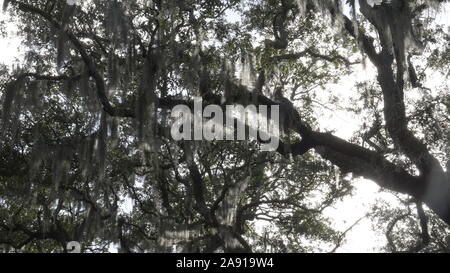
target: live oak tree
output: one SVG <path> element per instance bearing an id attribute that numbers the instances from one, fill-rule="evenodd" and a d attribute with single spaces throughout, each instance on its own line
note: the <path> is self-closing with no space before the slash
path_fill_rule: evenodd
<path id="1" fill-rule="evenodd" d="M 19 64 L 2 68 L 1 81 L 0 242 L 13 251 L 66 251 L 66 242 L 79 241 L 84 252 L 107 252 L 113 243 L 123 252 L 166 251 L 207 252 L 274 251 L 278 252 L 335 251 L 343 242 L 347 231 L 338 232 L 323 215 L 324 210 L 343 198 L 349 198 L 357 177 L 363 177 L 398 196 L 402 205 L 394 209 L 380 202 L 369 216 L 386 234 L 388 251 L 448 251 L 450 215 L 450 155 L 450 98 L 448 92 L 449 32 L 434 18 L 446 1 L 360 1 L 305 0 L 191 1 L 161 0 L 99 1 L 7 0 L 3 5 L 24 41 L 25 59 Z M 238 141 L 175 141 L 170 137 L 171 109 L 178 104 L 193 106 L 193 96 L 202 96 L 204 104 L 280 105 L 284 127 L 280 145 L 275 152 L 261 152 L 258 140 Z M 323 130 L 317 108 L 326 86 L 363 67 L 374 67 L 376 78 L 354 83 L 357 91 L 353 100 L 344 104 L 345 109 L 365 123 L 352 139 L 343 139 Z M 426 78 L 438 74 L 445 80 L 437 90 L 426 87 Z M 341 103 L 336 95 L 330 94 L 332 100 L 325 106 L 337 110 Z"/>

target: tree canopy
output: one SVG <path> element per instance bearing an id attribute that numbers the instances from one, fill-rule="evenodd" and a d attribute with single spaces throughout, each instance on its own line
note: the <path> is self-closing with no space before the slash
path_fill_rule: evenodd
<path id="1" fill-rule="evenodd" d="M 3 9 L 10 16 L 3 24 L 15 24 L 23 41 L 24 58 L 12 65 L 4 64 L 0 67 L 1 120 L 0 145 L 0 242 L 10 251 L 37 252 L 63 252 L 70 241 L 80 242 L 82 252 L 106 252 L 115 247 L 122 252 L 220 252 L 289 252 L 336 251 L 342 245 L 349 230 L 338 231 L 323 211 L 341 200 L 350 198 L 356 183 L 362 183 L 361 177 L 374 182 L 399 200 L 399 206 L 379 201 L 367 216 L 387 240 L 385 252 L 447 252 L 450 248 L 450 98 L 449 91 L 450 25 L 438 16 L 448 16 L 449 1 L 363 0 L 133 0 L 4 0 Z M 276 151 L 262 151 L 260 138 L 241 141 L 175 141 L 170 135 L 172 107 L 179 105 L 193 106 L 194 97 L 202 97 L 204 105 L 279 105 L 282 125 L 280 144 Z M 353 116 L 359 127 L 350 138 L 343 138 L 325 127 L 324 109 Z M 341 92 L 351 94 L 351 100 L 342 101 Z M 364 80 L 353 75 L 369 74 Z"/>

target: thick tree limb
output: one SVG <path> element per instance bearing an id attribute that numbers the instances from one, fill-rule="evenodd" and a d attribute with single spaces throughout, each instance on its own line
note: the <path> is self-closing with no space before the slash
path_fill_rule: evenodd
<path id="1" fill-rule="evenodd" d="M 403 43 L 392 45 L 390 39 L 394 37 L 387 37 L 386 28 L 387 24 L 391 28 L 392 36 L 410 32 L 411 22 L 404 22 L 411 19 L 408 5 L 402 7 L 400 12 L 401 18 L 391 18 L 393 10 L 399 8 L 397 2 L 390 4 L 383 4 L 383 9 L 376 9 L 369 7 L 365 1 L 359 1 L 363 15 L 372 23 L 378 32 L 382 49 L 380 53 L 376 52 L 371 39 L 360 30 L 358 36 L 351 21 L 345 17 L 345 29 L 360 42 L 364 51 L 378 70 L 378 81 L 382 91 L 384 102 L 384 114 L 387 131 L 393 140 L 396 147 L 402 152 L 416 165 L 420 172 L 420 192 L 419 200 L 423 201 L 447 223 L 450 224 L 450 182 L 438 160 L 431 154 L 426 145 L 419 140 L 408 127 L 405 109 L 403 80 L 405 60 L 404 55 L 405 47 Z M 397 73 L 395 76 L 392 65 L 395 58 L 397 66 Z M 396 37 L 396 40 L 401 40 L 406 37 Z M 394 52 L 391 51 L 394 46 Z"/>
<path id="2" fill-rule="evenodd" d="M 346 58 L 342 56 L 337 54 L 331 55 L 327 55 L 319 53 L 315 51 L 311 48 L 309 48 L 302 51 L 295 53 L 290 53 L 274 56 L 273 58 L 278 61 L 287 60 L 295 60 L 308 55 L 314 58 L 320 59 L 329 62 L 342 61 L 345 65 L 350 66 L 348 65 L 359 63 L 357 62 L 351 62 Z"/>
<path id="3" fill-rule="evenodd" d="M 438 204 L 443 200 L 447 188 L 439 188 L 443 191 L 436 190 L 430 191 L 429 184 L 430 175 L 423 175 L 415 176 L 384 158 L 382 154 L 348 142 L 331 134 L 312 131 L 311 127 L 300 120 L 291 124 L 299 125 L 290 129 L 302 135 L 302 140 L 297 143 L 280 145 L 277 151 L 284 155 L 290 154 L 297 155 L 303 154 L 314 148 L 322 157 L 330 161 L 346 172 L 352 172 L 356 175 L 365 177 L 374 181 L 379 185 L 384 188 L 409 195 L 421 200 L 431 207 L 443 220 L 450 224 L 450 216 L 447 211 L 450 206 Z M 239 103 L 245 106 L 249 104 L 264 105 L 277 105 L 276 102 L 260 94 L 253 94 L 241 86 L 234 86 L 239 90 L 238 95 L 229 97 L 226 103 L 230 104 L 235 103 Z M 207 104 L 215 103 L 220 104 L 221 96 L 209 93 L 205 94 L 204 101 Z M 169 97 L 162 101 L 167 105 L 173 105 Z M 191 102 L 183 102 L 183 100 L 176 100 L 176 103 L 180 103 L 192 106 Z M 431 189 L 439 189 L 438 185 L 434 185 Z M 438 179 L 432 181 L 442 181 Z"/>

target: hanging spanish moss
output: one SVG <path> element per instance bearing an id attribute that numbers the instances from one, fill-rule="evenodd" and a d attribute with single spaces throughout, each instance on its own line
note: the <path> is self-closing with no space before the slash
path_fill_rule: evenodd
<path id="1" fill-rule="evenodd" d="M 20 95 L 21 90 L 20 89 L 20 82 L 14 81 L 9 83 L 8 83 L 5 89 L 3 101 L 2 114 L 2 138 L 0 139 L 4 139 L 4 135 L 6 131 L 7 127 L 10 122 L 15 122 L 10 120 L 11 116 L 11 112 L 14 106 L 13 103 L 15 99 L 18 95 Z"/>
<path id="2" fill-rule="evenodd" d="M 105 178 L 105 171 L 107 143 L 107 122 L 106 113 L 102 111 L 100 119 L 100 126 L 99 130 L 97 134 L 97 154 L 99 163 L 98 166 L 98 179 L 100 183 L 103 183 Z"/>
<path id="3" fill-rule="evenodd" d="M 52 178 L 54 186 L 54 191 L 53 198 L 55 198 L 59 195 L 60 191 L 61 185 L 67 178 L 67 174 L 70 168 L 70 161 L 72 157 L 72 151 L 69 147 L 65 146 L 57 146 L 53 152 L 52 161 L 53 161 L 52 172 L 53 177 Z"/>
<path id="4" fill-rule="evenodd" d="M 255 72 L 253 56 L 251 54 L 247 54 L 243 53 L 241 59 L 240 79 L 241 85 L 246 86 L 249 90 L 253 90 L 255 85 L 255 77 L 256 79 Z"/>
<path id="5" fill-rule="evenodd" d="M 80 163 L 80 168 L 82 176 L 82 177 L 87 178 L 93 176 L 94 149 L 96 140 L 95 136 L 91 135 L 82 140 L 78 147 L 79 151 Z"/>
<path id="6" fill-rule="evenodd" d="M 108 1 L 106 9 L 105 19 L 106 19 L 105 25 L 106 33 L 112 40 L 113 45 L 117 45 L 124 44 L 128 41 L 128 35 L 129 29 L 126 15 L 123 7 L 123 3 L 116 0 L 111 0 L 113 1 Z"/>
<path id="7" fill-rule="evenodd" d="M 309 11 L 311 7 L 316 11 L 324 16 L 332 18 L 333 25 L 335 22 L 339 24 L 342 22 L 342 5 L 341 1 L 333 0 L 297 0 L 297 7 L 301 16 L 305 17 Z"/>
<path id="8" fill-rule="evenodd" d="M 66 60 L 69 53 L 67 38 L 65 31 L 61 30 L 60 29 L 57 33 L 56 39 L 57 57 L 56 62 L 58 71 L 59 70 L 61 69 L 63 65 L 65 60 Z"/>
<path id="9" fill-rule="evenodd" d="M 338 226 L 325 214 L 345 200 L 359 202 L 350 197 L 351 191 L 365 186 L 361 179 L 371 180 L 384 190 L 398 193 L 399 205 L 376 203 L 372 213 L 363 219 L 383 226 L 376 232 L 390 236 L 385 251 L 406 251 L 421 252 L 448 251 L 445 237 L 448 232 L 450 199 L 449 172 L 441 166 L 449 160 L 446 80 L 439 74 L 439 84 L 430 84 L 433 72 L 447 68 L 445 29 L 429 16 L 442 6 L 443 1 L 367 0 L 312 0 L 212 1 L 118 0 L 6 1 L 3 5 L 6 29 L 1 34 L 9 40 L 9 23 L 22 41 L 15 56 L 20 65 L 0 64 L 0 242 L 24 252 L 70 252 L 65 246 L 70 242 L 80 242 L 82 252 L 263 252 L 269 249 L 275 252 L 339 251 L 356 225 Z M 172 124 L 180 121 L 173 115 L 175 106 L 201 118 L 183 125 L 183 130 L 195 131 L 195 139 L 175 140 Z M 224 119 L 227 140 L 208 140 L 207 127 L 213 124 L 217 134 L 221 115 Z M 227 110 L 232 106 L 258 110 L 259 115 L 231 113 L 236 120 L 230 121 Z M 267 128 L 278 115 L 283 125 L 283 136 Z M 359 77 L 361 54 L 369 64 L 366 77 Z M 382 229 L 398 215 L 403 216 L 388 232 Z M 272 150 L 262 150 L 265 136 L 271 136 Z M 212 118 L 204 116 L 206 107 L 217 110 Z M 280 109 L 280 115 L 265 113 L 264 109 Z M 431 41 L 433 45 L 425 49 L 425 41 Z M 406 84 L 406 72 L 412 84 Z M 342 114 L 344 121 L 334 122 Z M 341 172 L 350 178 L 340 179 Z M 255 129 L 259 137 L 253 138 Z"/>

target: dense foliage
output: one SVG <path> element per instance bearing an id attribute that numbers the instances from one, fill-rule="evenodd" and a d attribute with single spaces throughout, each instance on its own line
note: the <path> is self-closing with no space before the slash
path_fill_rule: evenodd
<path id="1" fill-rule="evenodd" d="M 450 96 L 448 90 L 450 51 L 449 25 L 436 19 L 448 5 L 445 1 L 267 0 L 108 0 L 4 0 L 4 9 L 10 20 L 1 24 L 14 24 L 23 40 L 24 58 L 13 65 L 3 64 L 0 76 L 1 108 L 0 157 L 0 242 L 10 251 L 39 252 L 64 252 L 69 241 L 81 242 L 83 252 L 105 252 L 117 248 L 122 252 L 242 252 L 289 252 L 334 251 L 342 245 L 347 232 L 337 230 L 322 212 L 338 201 L 350 197 L 358 177 L 369 179 L 397 197 L 400 205 L 378 203 L 368 215 L 377 229 L 387 235 L 386 251 L 449 251 L 448 225 L 450 221 Z M 261 151 L 259 140 L 235 141 L 174 141 L 170 136 L 171 108 L 180 104 L 191 106 L 194 96 L 201 96 L 205 105 L 250 104 L 281 105 L 283 132 L 280 145 L 275 152 Z M 361 126 L 350 139 L 342 139 L 324 128 L 323 108 L 349 113 Z M 329 86 L 342 84 L 342 79 L 364 69 L 370 76 L 365 79 L 352 76 L 351 100 L 342 100 Z"/>

